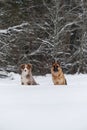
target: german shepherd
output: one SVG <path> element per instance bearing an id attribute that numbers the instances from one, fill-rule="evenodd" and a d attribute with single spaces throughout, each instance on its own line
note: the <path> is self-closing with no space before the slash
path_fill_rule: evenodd
<path id="1" fill-rule="evenodd" d="M 32 75 L 32 65 L 30 64 L 22 64 L 20 65 L 21 73 L 21 84 L 24 85 L 37 85 L 37 84 Z"/>
<path id="2" fill-rule="evenodd" d="M 58 62 L 54 61 L 52 64 L 51 70 L 52 78 L 54 85 L 67 85 L 67 83 L 63 72 L 59 62 L 57 61 Z"/>

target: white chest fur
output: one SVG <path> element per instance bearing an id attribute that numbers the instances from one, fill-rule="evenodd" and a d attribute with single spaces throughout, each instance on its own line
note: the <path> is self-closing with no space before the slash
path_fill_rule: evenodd
<path id="1" fill-rule="evenodd" d="M 31 81 L 31 75 L 29 78 L 27 77 L 28 73 L 22 72 L 21 77 L 21 82 L 25 85 L 29 84 L 27 83 Z"/>

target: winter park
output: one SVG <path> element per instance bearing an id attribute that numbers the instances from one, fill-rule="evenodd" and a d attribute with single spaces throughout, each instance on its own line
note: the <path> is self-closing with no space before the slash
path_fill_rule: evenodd
<path id="1" fill-rule="evenodd" d="M 87 130 L 87 2 L 84 0 L 33 0 L 0 0 L 0 130 Z"/>

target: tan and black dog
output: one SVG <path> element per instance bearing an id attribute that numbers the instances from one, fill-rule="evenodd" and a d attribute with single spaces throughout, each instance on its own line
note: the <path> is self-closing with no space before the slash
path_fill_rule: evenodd
<path id="1" fill-rule="evenodd" d="M 51 70 L 52 78 L 54 85 L 67 85 L 67 83 L 63 72 L 59 62 L 54 61 L 52 64 Z"/>
<path id="2" fill-rule="evenodd" d="M 22 64 L 20 65 L 21 73 L 21 84 L 24 85 L 37 85 L 37 84 L 32 75 L 32 65 L 30 64 Z"/>

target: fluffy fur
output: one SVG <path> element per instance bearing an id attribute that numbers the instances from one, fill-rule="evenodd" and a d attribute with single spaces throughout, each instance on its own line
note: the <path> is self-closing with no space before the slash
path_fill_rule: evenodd
<path id="1" fill-rule="evenodd" d="M 52 65 L 51 70 L 52 78 L 54 85 L 67 85 L 67 84 L 64 74 L 60 65 L 61 64 L 57 62 L 53 62 Z"/>
<path id="2" fill-rule="evenodd" d="M 30 64 L 22 64 L 21 66 L 20 64 L 21 74 L 21 84 L 24 85 L 37 85 L 37 84 L 32 75 L 32 65 Z"/>

